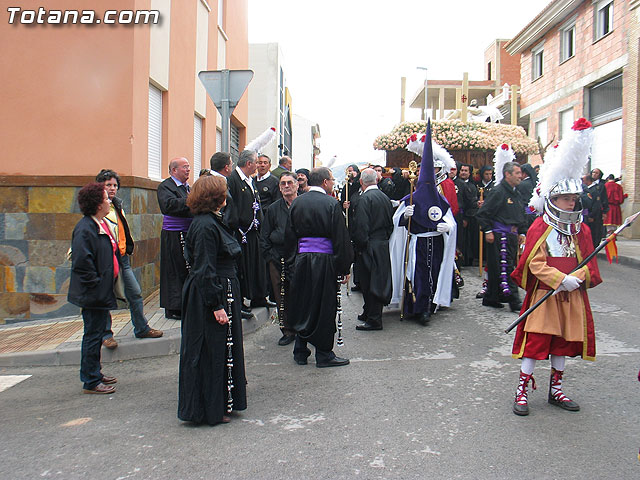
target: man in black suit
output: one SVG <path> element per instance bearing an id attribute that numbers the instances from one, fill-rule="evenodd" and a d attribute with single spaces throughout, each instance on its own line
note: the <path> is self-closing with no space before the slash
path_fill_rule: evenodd
<path id="1" fill-rule="evenodd" d="M 389 239 L 393 231 L 393 215 L 394 211 L 390 199 L 376 186 L 377 174 L 372 168 L 367 168 L 360 174 L 360 182 L 363 192 L 360 196 L 357 213 L 354 217 L 355 228 L 352 239 L 356 249 L 356 253 L 360 258 L 361 273 L 360 284 L 364 299 L 363 313 L 359 318 L 365 322 L 355 327 L 359 331 L 382 330 L 382 314 L 383 306 L 389 304 L 392 295 L 391 264 L 389 249 Z"/>
<path id="2" fill-rule="evenodd" d="M 192 215 L 186 201 L 190 189 L 188 182 L 190 171 L 189 161 L 183 157 L 172 159 L 169 165 L 170 177 L 161 182 L 157 189 L 157 197 L 160 210 L 164 216 L 161 237 L 160 278 L 160 306 L 165 308 L 165 317 L 173 319 L 181 319 L 182 287 L 188 274 L 187 267 L 183 254 L 184 237 L 192 220 Z"/>

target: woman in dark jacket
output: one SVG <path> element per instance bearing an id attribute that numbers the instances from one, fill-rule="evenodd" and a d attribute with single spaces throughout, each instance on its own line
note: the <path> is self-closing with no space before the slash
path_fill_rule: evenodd
<path id="1" fill-rule="evenodd" d="M 75 226 L 72 237 L 72 265 L 68 298 L 69 302 L 81 307 L 84 326 L 84 333 L 82 341 L 80 377 L 83 384 L 84 393 L 109 394 L 115 392 L 116 378 L 101 374 L 100 353 L 102 338 L 109 316 L 109 310 L 116 308 L 116 299 L 114 293 L 114 283 L 119 271 L 119 251 L 104 218 L 109 212 L 111 206 L 103 183 L 91 183 L 82 188 L 78 194 L 78 203 L 84 216 Z"/>
<path id="2" fill-rule="evenodd" d="M 185 421 L 211 424 L 230 422 L 231 410 L 245 410 L 247 405 L 241 315 L 241 295 L 236 270 L 236 258 L 241 254 L 241 248 L 232 233 L 223 223 L 220 211 L 226 202 L 227 188 L 225 179 L 217 176 L 205 176 L 197 180 L 191 190 L 187 203 L 194 216 L 185 241 L 185 258 L 191 267 L 182 292 L 182 332 L 180 357 L 178 418 Z"/>

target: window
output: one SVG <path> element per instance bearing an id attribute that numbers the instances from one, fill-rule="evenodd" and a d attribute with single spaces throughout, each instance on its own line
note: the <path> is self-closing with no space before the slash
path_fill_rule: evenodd
<path id="1" fill-rule="evenodd" d="M 232 123 L 230 125 L 230 153 L 232 157 L 234 164 L 238 162 L 240 150 L 239 149 L 240 131 L 238 127 Z"/>
<path id="2" fill-rule="evenodd" d="M 541 143 L 543 146 L 547 144 L 547 120 L 545 119 L 539 121 L 535 123 L 535 134 L 536 138 L 539 138 Z"/>
<path id="3" fill-rule="evenodd" d="M 194 115 L 194 162 L 193 166 L 194 174 L 194 180 L 198 178 L 200 171 L 202 167 L 202 119 L 198 115 Z"/>
<path id="4" fill-rule="evenodd" d="M 597 84 L 589 88 L 589 118 L 595 124 L 600 124 L 621 117 L 622 113 L 622 73 Z"/>
<path id="5" fill-rule="evenodd" d="M 613 30 L 613 0 L 600 0 L 595 4 L 594 11 L 594 41 L 596 41 L 608 34 Z"/>
<path id="6" fill-rule="evenodd" d="M 543 56 L 544 52 L 543 45 L 540 45 L 532 50 L 532 82 L 539 78 L 543 75 Z"/>
<path id="7" fill-rule="evenodd" d="M 573 108 L 571 108 L 560 112 L 559 117 L 559 139 L 563 138 L 569 133 L 574 122 L 574 113 Z"/>
<path id="8" fill-rule="evenodd" d="M 561 44 L 560 47 L 560 64 L 571 58 L 575 55 L 575 19 L 572 23 L 564 27 L 560 31 Z"/>
<path id="9" fill-rule="evenodd" d="M 162 155 L 162 91 L 150 84 L 149 89 L 148 134 L 148 174 L 149 178 L 156 180 L 162 179 L 161 173 Z"/>
<path id="10" fill-rule="evenodd" d="M 492 80 L 492 62 L 489 61 L 487 65 L 487 80 Z"/>

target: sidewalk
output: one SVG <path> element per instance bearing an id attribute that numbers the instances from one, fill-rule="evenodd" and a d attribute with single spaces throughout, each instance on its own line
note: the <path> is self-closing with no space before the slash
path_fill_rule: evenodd
<path id="1" fill-rule="evenodd" d="M 76 316 L 0 325 L 0 367 L 21 366 L 80 365 L 80 352 L 83 329 L 82 316 Z M 165 319 L 163 310 L 159 305 L 159 292 L 157 291 L 145 300 L 145 312 L 151 328 L 163 330 L 163 337 L 155 339 L 135 339 L 128 309 L 112 311 L 112 328 L 118 347 L 112 351 L 102 347 L 101 361 L 105 363 L 131 359 L 166 355 L 180 353 L 180 320 Z M 253 309 L 254 317 L 248 320 L 243 320 L 244 335 L 251 333 L 269 321 L 269 311 L 265 308 Z"/>

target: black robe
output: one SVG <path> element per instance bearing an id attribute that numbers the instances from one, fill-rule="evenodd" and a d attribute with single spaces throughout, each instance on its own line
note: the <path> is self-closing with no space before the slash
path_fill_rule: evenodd
<path id="1" fill-rule="evenodd" d="M 603 215 L 609 211 L 608 197 L 604 181 L 600 180 L 597 184 L 593 183 L 586 188 L 584 192 L 589 200 L 588 204 L 590 205 L 589 211 L 587 219 L 587 223 L 591 230 L 592 241 L 595 248 L 601 243 L 603 232 Z"/>
<path id="2" fill-rule="evenodd" d="M 277 177 L 272 174 L 265 179 L 260 181 L 256 179 L 254 181 L 260 200 L 261 206 L 264 211 L 274 202 L 279 198 L 281 198 L 281 194 L 279 188 L 279 181 Z"/>
<path id="3" fill-rule="evenodd" d="M 391 263 L 389 249 L 389 239 L 393 231 L 393 208 L 388 197 L 380 189 L 371 189 L 360 196 L 355 223 L 353 239 L 358 256 L 360 256 L 361 272 L 360 284 L 364 293 L 368 292 L 384 305 L 388 305 L 392 297 Z"/>
<path id="4" fill-rule="evenodd" d="M 178 311 L 181 309 L 182 295 L 182 288 L 187 275 L 187 270 L 181 242 L 181 235 L 187 234 L 185 232 L 161 230 L 160 282 L 160 306 L 166 309 Z M 186 203 L 188 190 L 183 186 L 178 187 L 173 179 L 169 177 L 159 184 L 157 190 L 158 203 L 162 214 L 177 217 L 193 217 Z"/>
<path id="5" fill-rule="evenodd" d="M 278 314 L 284 326 L 283 333 L 289 334 L 294 333 L 289 330 L 287 312 L 289 311 L 291 302 L 290 287 L 290 280 L 291 274 L 290 269 L 285 266 L 284 287 L 284 300 L 281 296 L 281 282 L 282 266 L 281 259 L 286 258 L 285 245 L 285 234 L 289 213 L 289 208 L 282 197 L 273 203 L 265 210 L 264 219 L 261 227 L 260 238 L 260 246 L 262 255 L 267 263 L 267 269 L 275 268 L 275 279 L 270 275 L 274 297 L 277 304 Z"/>
<path id="6" fill-rule="evenodd" d="M 238 229 L 235 234 L 242 248 L 242 256 L 240 260 L 240 283 L 243 296 L 257 302 L 263 302 L 267 294 L 266 275 L 266 265 L 259 250 L 259 231 L 263 218 L 263 212 L 261 207 L 256 213 L 256 218 L 259 223 L 257 228 L 253 227 L 249 230 L 250 225 L 254 219 L 254 213 L 253 206 L 255 201 L 260 204 L 258 196 L 240 176 L 235 169 L 227 178 L 227 183 L 233 202 L 238 224 Z M 245 232 L 244 238 L 241 232 Z"/>
<path id="7" fill-rule="evenodd" d="M 289 315 L 291 326 L 298 334 L 302 340 L 310 342 L 320 351 L 332 351 L 336 326 L 335 322 L 337 303 L 337 277 L 348 274 L 353 258 L 353 252 L 344 220 L 341 206 L 335 198 L 316 191 L 309 191 L 292 202 L 285 238 L 285 245 L 288 263 L 293 265 L 291 296 L 292 302 Z M 318 237 L 331 239 L 333 254 L 316 253 L 297 253 L 299 239 L 305 237 Z"/>
<path id="8" fill-rule="evenodd" d="M 478 241 L 479 237 L 476 216 L 478 209 L 478 191 L 476 186 L 471 180 L 465 181 L 459 178 L 455 181 L 458 188 L 458 198 L 460 213 L 458 228 L 460 241 L 458 244 L 463 256 L 463 264 L 469 266 L 473 264 L 473 259 L 478 256 Z M 463 226 L 463 221 L 467 221 L 467 227 Z"/>
<path id="9" fill-rule="evenodd" d="M 232 352 L 233 358 L 232 377 L 234 386 L 232 390 L 233 410 L 245 410 L 247 405 L 243 346 L 242 323 L 240 310 L 241 300 L 235 259 L 240 253 L 240 245 L 215 214 L 196 215 L 186 237 L 185 254 L 192 267 L 183 289 L 183 318 L 181 328 L 182 333 L 180 357 L 178 419 L 199 423 L 215 424 L 221 422 L 227 407 L 227 342 L 228 326 L 219 324 L 215 319 L 213 312 L 222 308 L 229 313 L 228 288 L 230 284 L 233 298 L 231 325 L 233 343 Z"/>
<path id="10" fill-rule="evenodd" d="M 518 234 L 525 234 L 527 229 L 527 222 L 525 216 L 525 205 L 519 192 L 503 180 L 491 190 L 491 194 L 486 199 L 482 206 L 478 211 L 477 218 L 483 232 L 494 231 L 494 243 L 486 242 L 488 282 L 487 289 L 484 298 L 490 301 L 507 301 L 515 304 L 519 298 L 518 288 L 510 276 L 515 267 L 517 255 L 518 241 Z M 494 221 L 513 228 L 513 234 L 506 234 L 506 280 L 509 287 L 510 295 L 505 298 L 501 286 L 501 233 L 494 230 L 495 226 Z"/>

